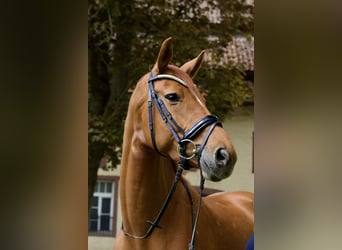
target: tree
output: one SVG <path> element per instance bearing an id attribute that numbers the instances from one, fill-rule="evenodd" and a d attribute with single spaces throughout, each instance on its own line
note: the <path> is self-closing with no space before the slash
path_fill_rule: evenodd
<path id="1" fill-rule="evenodd" d="M 89 63 L 88 112 L 88 169 L 88 195 L 90 204 L 100 160 L 105 156 L 109 158 L 114 168 L 119 163 L 120 158 L 124 120 L 126 113 L 131 90 L 141 75 L 147 72 L 154 62 L 160 45 L 165 38 L 172 36 L 175 49 L 174 64 L 179 66 L 183 63 L 197 56 L 202 49 L 207 49 L 211 56 L 211 60 L 203 65 L 196 79 L 198 85 L 207 98 L 208 108 L 222 119 L 235 107 L 241 104 L 245 96 L 244 71 L 242 65 L 229 65 L 221 60 L 224 50 L 233 35 L 253 34 L 253 7 L 238 0 L 225 1 L 221 0 L 200 1 L 196 0 L 174 0 L 170 1 L 150 0 L 89 0 L 88 9 L 88 59 Z M 218 18 L 210 20 L 208 13 L 216 10 L 220 13 Z"/>

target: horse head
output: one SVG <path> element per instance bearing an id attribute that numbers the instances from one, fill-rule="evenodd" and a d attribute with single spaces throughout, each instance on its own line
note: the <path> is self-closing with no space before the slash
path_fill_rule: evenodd
<path id="1" fill-rule="evenodd" d="M 178 164 L 182 159 L 187 161 L 189 166 L 196 168 L 200 167 L 205 178 L 212 181 L 218 181 L 230 176 L 237 158 L 234 148 L 228 136 L 222 127 L 220 122 L 215 116 L 211 115 L 205 104 L 205 100 L 193 80 L 203 60 L 204 50 L 195 58 L 179 67 L 170 64 L 173 54 L 171 39 L 170 37 L 163 42 L 156 61 L 151 71 L 145 75 L 139 80 L 131 100 L 133 99 L 136 121 L 136 129 L 140 130 L 139 136 L 144 138 L 144 147 L 163 156 L 169 157 L 174 164 Z"/>

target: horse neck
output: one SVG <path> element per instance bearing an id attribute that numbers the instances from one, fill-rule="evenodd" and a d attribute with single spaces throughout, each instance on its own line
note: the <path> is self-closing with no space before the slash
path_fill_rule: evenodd
<path id="1" fill-rule="evenodd" d="M 120 197 L 123 223 L 126 231 L 131 233 L 140 235 L 145 233 L 149 226 L 145 220 L 154 220 L 168 193 L 175 177 L 175 171 L 169 158 L 162 157 L 153 150 L 144 146 L 141 133 L 134 131 L 127 125 L 125 129 L 123 152 L 123 157 L 121 165 L 120 184 Z M 167 210 L 175 211 L 180 208 L 175 205 L 180 203 L 176 200 L 187 200 L 187 195 L 182 187 L 177 189 Z M 165 213 L 164 217 L 168 217 Z"/>

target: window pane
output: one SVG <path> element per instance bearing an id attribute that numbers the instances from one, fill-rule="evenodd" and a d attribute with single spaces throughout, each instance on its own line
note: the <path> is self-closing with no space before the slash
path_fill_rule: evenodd
<path id="1" fill-rule="evenodd" d="M 112 183 L 111 182 L 107 182 L 107 190 L 106 191 L 107 193 L 111 193 L 112 191 Z"/>
<path id="2" fill-rule="evenodd" d="M 95 195 L 92 199 L 92 206 L 94 207 L 98 207 L 98 197 L 96 196 Z"/>
<path id="3" fill-rule="evenodd" d="M 99 190 L 99 184 L 97 180 L 95 188 L 95 192 L 98 192 Z"/>
<path id="4" fill-rule="evenodd" d="M 102 215 L 101 217 L 101 221 L 100 230 L 103 231 L 110 231 L 109 224 L 110 226 L 110 216 L 108 215 Z"/>
<path id="5" fill-rule="evenodd" d="M 100 192 L 104 193 L 105 191 L 105 183 L 104 182 L 100 182 Z"/>
<path id="6" fill-rule="evenodd" d="M 92 208 L 90 212 L 90 218 L 91 220 L 99 218 L 98 217 L 98 213 L 97 209 Z"/>
<path id="7" fill-rule="evenodd" d="M 94 232 L 98 231 L 97 230 L 97 221 L 90 221 L 90 226 L 89 231 Z"/>
<path id="8" fill-rule="evenodd" d="M 110 203 L 111 199 L 109 198 L 103 198 L 102 201 L 102 211 L 100 212 L 105 213 L 110 213 Z"/>

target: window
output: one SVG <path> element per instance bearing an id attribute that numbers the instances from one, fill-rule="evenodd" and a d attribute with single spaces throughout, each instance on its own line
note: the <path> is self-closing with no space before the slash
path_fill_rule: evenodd
<path id="1" fill-rule="evenodd" d="M 90 210 L 88 228 L 89 235 L 110 236 L 115 236 L 116 232 L 116 223 L 117 197 L 118 177 L 99 177 L 96 184 L 92 201 L 92 206 Z"/>

